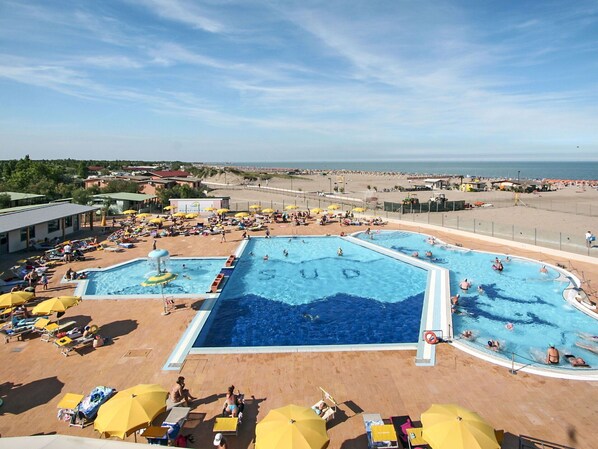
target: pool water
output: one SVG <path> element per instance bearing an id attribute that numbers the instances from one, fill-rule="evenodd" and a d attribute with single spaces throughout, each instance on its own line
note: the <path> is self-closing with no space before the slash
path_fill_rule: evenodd
<path id="1" fill-rule="evenodd" d="M 145 287 L 141 285 L 147 278 L 156 274 L 156 268 L 152 267 L 146 259 L 138 259 L 125 264 L 99 271 L 89 271 L 87 287 L 81 295 L 90 296 L 125 296 L 160 295 L 162 291 L 160 286 Z M 178 274 L 176 279 L 163 286 L 163 295 L 201 294 L 208 291 L 214 279 L 224 265 L 225 259 L 221 258 L 200 259 L 194 258 L 171 258 L 166 266 L 167 271 Z"/>
<path id="2" fill-rule="evenodd" d="M 195 342 L 193 347 L 244 347 L 267 346 L 340 345 L 386 343 L 412 343 L 418 340 L 427 276 L 426 271 L 336 237 L 279 238 L 254 238 L 249 241 L 206 324 Z M 336 255 L 339 247 L 344 251 L 342 256 Z"/>
<path id="3" fill-rule="evenodd" d="M 399 231 L 375 233 L 371 235 L 359 234 L 360 239 L 409 255 L 418 252 L 420 258 L 428 260 L 450 270 L 451 295 L 460 294 L 459 304 L 453 316 L 454 335 L 457 336 L 466 329 L 472 330 L 476 339 L 472 342 L 465 340 L 460 341 L 484 349 L 487 341 L 491 339 L 500 341 L 503 350 L 499 355 L 510 358 L 512 353 L 516 353 L 516 360 L 525 363 L 532 361 L 543 362 L 549 342 L 555 344 L 561 353 L 571 353 L 584 358 L 593 368 L 598 368 L 598 355 L 576 346 L 580 333 L 598 335 L 598 321 L 576 309 L 563 299 L 563 292 L 570 280 L 548 266 L 548 273 L 540 273 L 541 263 L 512 257 L 510 262 L 504 262 L 502 272 L 492 269 L 495 257 L 505 260 L 505 255 L 474 251 L 440 244 L 430 245 L 425 235 Z M 459 287 L 459 283 L 466 278 L 474 284 L 468 292 L 463 292 Z M 562 356 L 560 368 L 571 368 Z M 484 289 L 483 294 L 476 291 L 479 284 Z M 432 251 L 432 259 L 425 256 L 426 251 Z M 511 331 L 506 327 L 509 322 L 513 325 Z"/>

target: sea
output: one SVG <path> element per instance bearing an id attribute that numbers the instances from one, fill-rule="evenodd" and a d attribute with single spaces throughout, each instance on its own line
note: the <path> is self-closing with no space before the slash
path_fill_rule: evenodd
<path id="1" fill-rule="evenodd" d="M 292 169 L 321 170 L 338 170 L 380 172 L 389 172 L 441 176 L 446 175 L 470 177 L 500 178 L 511 179 L 554 179 L 577 180 L 598 180 L 598 161 L 577 161 L 573 162 L 555 161 L 516 161 L 512 162 L 498 161 L 400 161 L 355 161 L 347 162 L 333 161 L 311 162 L 289 162 L 229 162 L 220 164 L 241 167 L 285 168 Z"/>

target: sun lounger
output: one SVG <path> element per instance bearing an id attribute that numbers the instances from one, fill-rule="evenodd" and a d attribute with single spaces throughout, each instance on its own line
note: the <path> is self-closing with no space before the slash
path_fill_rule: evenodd
<path id="1" fill-rule="evenodd" d="M 83 336 L 73 339 L 69 337 L 64 337 L 60 339 L 55 341 L 54 343 L 61 348 L 61 354 L 68 358 L 69 353 L 73 351 L 77 351 L 84 348 L 92 346 L 95 338 L 94 334 L 83 337 Z"/>
<path id="2" fill-rule="evenodd" d="M 174 407 L 164 421 L 161 426 L 152 426 L 144 430 L 141 434 L 146 437 L 149 444 L 166 445 L 170 442 L 174 441 L 178 436 L 188 417 L 191 409 L 190 407 Z"/>
<path id="3" fill-rule="evenodd" d="M 40 340 L 45 342 L 49 342 L 56 337 L 56 335 L 74 326 L 76 324 L 75 320 L 62 323 L 50 323 L 45 326 L 41 331 L 41 335 Z"/>
<path id="4" fill-rule="evenodd" d="M 326 421 L 334 419 L 337 409 L 338 405 L 334 398 L 327 392 L 321 387 L 319 387 L 322 394 L 322 399 L 320 400 L 311 407 L 314 411 L 319 416 Z"/>
<path id="5" fill-rule="evenodd" d="M 87 424 L 94 421 L 100 406 L 113 396 L 116 392 L 116 390 L 112 388 L 103 386 L 97 386 L 85 397 L 81 401 L 77 406 L 76 410 L 68 426 L 77 426 L 82 428 Z"/>
<path id="6" fill-rule="evenodd" d="M 11 339 L 15 338 L 20 341 L 24 335 L 33 331 L 33 324 L 29 325 L 18 327 L 13 328 L 1 329 L 0 332 L 5 338 L 5 343 L 9 343 Z"/>
<path id="7" fill-rule="evenodd" d="M 387 448 L 399 448 L 399 444 L 397 435 L 392 424 L 385 424 L 383 420 L 379 414 L 364 414 L 362 415 L 368 441 L 368 449 Z"/>

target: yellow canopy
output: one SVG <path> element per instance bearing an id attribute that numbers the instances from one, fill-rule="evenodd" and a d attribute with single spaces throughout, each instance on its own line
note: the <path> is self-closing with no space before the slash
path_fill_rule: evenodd
<path id="1" fill-rule="evenodd" d="M 295 205 L 289 205 L 285 207 L 285 210 L 294 210 L 299 208 L 299 206 Z"/>
<path id="2" fill-rule="evenodd" d="M 230 209 L 225 208 L 221 208 L 216 211 L 219 214 L 224 214 L 230 211 L 228 210 Z"/>
<path id="3" fill-rule="evenodd" d="M 244 218 L 249 216 L 250 215 L 246 212 L 238 212 L 240 213 L 236 213 L 235 216 L 237 218 Z"/>
<path id="4" fill-rule="evenodd" d="M 158 224 L 163 223 L 164 220 L 161 218 L 154 218 L 148 221 L 153 224 Z"/>
<path id="5" fill-rule="evenodd" d="M 77 296 L 60 296 L 53 298 L 49 299 L 42 302 L 33 308 L 32 314 L 39 315 L 48 315 L 54 313 L 61 313 L 66 311 L 67 309 L 76 305 L 81 301 L 81 297 Z"/>
<path id="6" fill-rule="evenodd" d="M 11 292 L 0 295 L 0 308 L 7 308 L 17 306 L 25 303 L 34 297 L 34 293 L 30 292 L 20 291 L 15 292 Z"/>
<path id="7" fill-rule="evenodd" d="M 209 206 L 211 207 L 207 207 L 203 210 L 208 211 L 215 211 L 216 209 L 217 208 L 213 207 Z"/>
<path id="8" fill-rule="evenodd" d="M 257 204 L 252 204 L 254 205 L 250 205 L 249 208 L 250 209 L 256 210 L 261 209 L 261 205 Z"/>
<path id="9" fill-rule="evenodd" d="M 172 206 L 167 206 L 162 209 L 164 210 L 171 210 L 175 208 Z"/>
<path id="10" fill-rule="evenodd" d="M 140 213 L 142 214 L 137 214 L 137 218 L 146 218 L 152 215 L 148 213 Z"/>
<path id="11" fill-rule="evenodd" d="M 434 404 L 420 416 L 423 427 L 423 437 L 435 449 L 449 448 L 454 449 L 499 449 L 500 446 L 496 438 L 494 428 L 476 413 L 454 404 Z"/>
<path id="12" fill-rule="evenodd" d="M 312 409 L 291 404 L 280 408 L 271 410 L 266 416 L 256 427 L 256 436 L 255 449 L 325 449 L 330 442 L 326 431 L 326 424 Z"/>
<path id="13" fill-rule="evenodd" d="M 193 219 L 198 217 L 198 214 L 196 213 L 189 213 L 185 215 L 185 218 L 189 219 Z"/>
<path id="14" fill-rule="evenodd" d="M 178 212 L 173 214 L 173 217 L 179 217 L 181 218 L 186 216 L 186 213 L 182 212 Z"/>
<path id="15" fill-rule="evenodd" d="M 122 439 L 140 429 L 149 426 L 155 417 L 166 409 L 167 392 L 160 385 L 150 384 L 142 384 L 119 392 L 100 407 L 93 427 L 103 436 L 108 438 L 115 437 Z"/>
<path id="16" fill-rule="evenodd" d="M 147 279 L 140 285 L 145 286 L 151 286 L 165 284 L 177 278 L 177 274 L 168 272 L 153 276 L 152 276 Z"/>
<path id="17" fill-rule="evenodd" d="M 267 209 L 263 209 L 262 212 L 263 213 L 267 214 L 271 214 L 275 212 L 274 210 L 270 208 L 265 208 Z"/>
<path id="18" fill-rule="evenodd" d="M 135 210 L 129 209 L 131 210 L 127 210 L 123 211 L 123 214 L 127 214 L 130 215 L 135 214 L 138 212 Z"/>
<path id="19" fill-rule="evenodd" d="M 366 209 L 361 207 L 356 207 L 352 209 L 355 212 L 361 213 L 365 212 Z"/>
<path id="20" fill-rule="evenodd" d="M 332 204 L 327 207 L 328 210 L 335 210 L 340 209 L 340 206 L 337 204 Z"/>
<path id="21" fill-rule="evenodd" d="M 323 211 L 323 209 L 319 208 L 313 208 L 312 210 L 311 208 L 311 213 L 318 214 L 322 213 Z"/>

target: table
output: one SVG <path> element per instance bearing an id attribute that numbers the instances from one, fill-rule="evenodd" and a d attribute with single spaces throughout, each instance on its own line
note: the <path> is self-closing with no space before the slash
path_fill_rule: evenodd
<path id="1" fill-rule="evenodd" d="M 232 434 L 237 435 L 238 423 L 238 417 L 217 417 L 214 424 L 213 428 L 213 432 L 227 434 Z"/>
<path id="2" fill-rule="evenodd" d="M 81 394 L 67 393 L 61 400 L 57 406 L 57 408 L 64 409 L 75 409 L 79 404 L 84 397 L 85 396 Z"/>
<path id="3" fill-rule="evenodd" d="M 410 428 L 406 429 L 406 432 L 410 448 L 416 446 L 421 446 L 428 445 L 427 441 L 423 437 L 423 428 Z"/>
<path id="4" fill-rule="evenodd" d="M 398 440 L 396 432 L 392 424 L 385 424 L 381 425 L 371 425 L 372 440 L 374 443 L 386 441 L 393 442 L 397 443 L 394 445 L 389 445 L 384 447 L 393 448 L 398 448 Z"/>
<path id="5" fill-rule="evenodd" d="M 166 437 L 169 427 L 154 426 L 150 426 L 140 432 L 140 434 L 146 438 L 161 438 L 159 439 L 166 438 Z"/>

